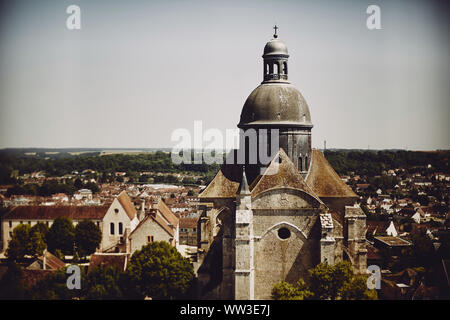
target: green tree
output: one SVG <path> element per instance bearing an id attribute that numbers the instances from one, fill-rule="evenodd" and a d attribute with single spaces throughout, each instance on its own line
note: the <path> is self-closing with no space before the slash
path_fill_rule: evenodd
<path id="1" fill-rule="evenodd" d="M 68 300 L 72 299 L 80 294 L 79 290 L 72 290 L 68 289 L 66 284 L 67 280 L 66 268 L 53 272 L 41 279 L 36 282 L 28 291 L 28 297 L 33 300 Z M 81 274 L 82 280 L 84 276 L 84 273 L 82 270 Z M 83 285 L 83 279 L 82 281 L 82 287 Z"/>
<path id="2" fill-rule="evenodd" d="M 102 238 L 102 234 L 98 226 L 93 222 L 89 220 L 82 220 L 75 228 L 75 242 L 78 252 L 82 258 L 93 253 L 94 253 L 99 246 Z"/>
<path id="3" fill-rule="evenodd" d="M 47 246 L 46 241 L 46 239 L 49 229 L 44 223 L 40 222 L 39 222 L 33 226 L 30 231 L 30 254 L 35 256 L 39 256 L 43 254 L 43 252 Z"/>
<path id="4" fill-rule="evenodd" d="M 340 262 L 333 266 L 322 263 L 313 268 L 308 271 L 310 276 L 310 284 L 308 287 L 301 278 L 296 286 L 285 282 L 281 282 L 275 285 L 272 290 L 272 298 L 279 300 L 295 300 L 310 299 L 333 300 L 370 300 L 377 299 L 377 294 L 375 290 L 368 290 L 366 281 L 369 276 L 354 274 L 350 262 Z"/>
<path id="5" fill-rule="evenodd" d="M 275 300 L 304 300 L 309 298 L 313 296 L 313 293 L 307 288 L 306 284 L 303 279 L 300 279 L 295 286 L 287 282 L 283 281 L 275 285 L 272 290 L 272 298 Z"/>
<path id="6" fill-rule="evenodd" d="M 150 243 L 134 253 L 127 269 L 130 280 L 134 285 L 141 296 L 142 297 L 148 296 L 154 299 L 172 299 L 182 297 L 192 284 L 194 277 L 193 267 L 188 259 L 183 257 L 176 249 L 166 242 L 155 242 Z"/>
<path id="7" fill-rule="evenodd" d="M 67 217 L 57 217 L 48 232 L 47 236 L 47 240 L 48 250 L 53 253 L 59 248 L 63 254 L 67 255 L 71 255 L 73 252 L 75 236 L 75 229 L 71 219 Z"/>
<path id="8" fill-rule="evenodd" d="M 82 298 L 85 299 L 101 300 L 106 299 L 110 300 L 113 299 L 120 299 L 124 297 L 121 286 L 121 279 L 123 273 L 119 271 L 116 267 L 111 266 L 105 267 L 99 266 L 89 271 L 85 278 L 83 282 L 82 291 Z"/>
<path id="9" fill-rule="evenodd" d="M 31 226 L 27 224 L 20 224 L 13 229 L 13 233 L 10 242 L 9 240 L 8 248 L 6 252 L 6 255 L 10 261 L 16 261 L 24 258 L 24 256 L 30 254 L 31 249 L 30 246 L 30 236 Z"/>

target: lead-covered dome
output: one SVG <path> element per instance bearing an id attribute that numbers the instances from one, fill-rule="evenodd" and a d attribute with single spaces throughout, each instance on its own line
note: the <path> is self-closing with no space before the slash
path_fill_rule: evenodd
<path id="1" fill-rule="evenodd" d="M 266 44 L 264 48 L 263 58 L 265 56 L 274 56 L 276 55 L 289 56 L 288 53 L 287 47 L 284 43 L 284 42 L 276 38 L 275 38 L 266 43 Z"/>
<path id="2" fill-rule="evenodd" d="M 263 83 L 254 90 L 247 99 L 242 109 L 240 121 L 238 125 L 239 128 L 256 127 L 312 127 L 309 108 L 305 100 L 299 91 L 294 87 L 288 83 Z"/>

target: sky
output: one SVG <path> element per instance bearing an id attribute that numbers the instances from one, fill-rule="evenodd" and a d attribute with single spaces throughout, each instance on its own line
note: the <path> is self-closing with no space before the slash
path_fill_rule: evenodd
<path id="1" fill-rule="evenodd" d="M 202 121 L 203 129 L 218 129 L 225 135 L 225 130 L 236 128 L 245 99 L 262 81 L 262 53 L 265 43 L 272 38 L 274 23 L 278 25 L 279 39 L 285 42 L 289 51 L 289 80 L 304 96 L 309 106 L 313 125 L 312 134 L 313 147 L 322 148 L 325 139 L 329 148 L 398 149 L 419 150 L 450 149 L 450 59 L 449 5 L 434 1 L 401 0 L 381 1 L 287 1 L 279 0 L 203 1 L 71 0 L 1 1 L 0 14 L 0 147 L 91 148 L 149 148 L 172 147 L 171 135 L 176 129 L 184 128 L 193 133 L 195 121 Z M 66 25 L 69 14 L 65 12 L 69 5 L 78 5 L 81 11 L 81 30 L 69 30 Z M 380 6 L 381 30 L 369 30 L 366 25 L 368 5 Z"/>

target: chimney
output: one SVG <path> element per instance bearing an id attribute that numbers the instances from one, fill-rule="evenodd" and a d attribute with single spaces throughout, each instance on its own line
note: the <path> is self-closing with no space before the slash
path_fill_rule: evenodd
<path id="1" fill-rule="evenodd" d="M 145 215 L 145 200 L 143 197 L 141 203 L 141 208 L 140 215 L 138 217 L 139 221 L 142 221 L 144 219 Z"/>
<path id="2" fill-rule="evenodd" d="M 47 249 L 44 249 L 43 254 L 43 270 L 46 270 L 46 257 Z"/>

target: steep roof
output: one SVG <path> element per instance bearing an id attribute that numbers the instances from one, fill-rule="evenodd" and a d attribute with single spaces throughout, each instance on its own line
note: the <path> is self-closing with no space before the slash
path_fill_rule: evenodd
<path id="1" fill-rule="evenodd" d="M 280 149 L 273 159 L 267 169 L 253 188 L 251 192 L 252 196 L 256 196 L 264 191 L 277 187 L 288 187 L 298 189 L 304 191 L 314 197 L 320 202 L 322 202 L 307 184 L 300 173 L 281 147 Z"/>
<path id="2" fill-rule="evenodd" d="M 218 172 L 214 178 L 202 192 L 199 196 L 199 198 L 235 198 L 238 189 L 241 181 L 242 175 L 242 166 L 235 164 L 223 164 L 221 168 Z"/>
<path id="3" fill-rule="evenodd" d="M 314 148 L 312 151 L 311 165 L 306 180 L 307 183 L 319 197 L 358 197 L 347 184 L 343 182 L 339 176 L 334 170 L 320 151 Z"/>
<path id="4" fill-rule="evenodd" d="M 155 222 L 156 223 L 163 229 L 172 237 L 174 237 L 174 229 L 167 224 L 162 218 L 157 215 L 152 214 L 148 214 L 138 225 L 130 234 L 129 237 L 133 237 L 131 236 L 144 225 L 149 219 Z"/>
<path id="5" fill-rule="evenodd" d="M 59 217 L 67 217 L 73 220 L 80 220 L 89 219 L 102 220 L 110 206 L 18 206 L 16 207 L 12 207 L 3 217 L 3 219 L 46 220 L 54 220 Z"/>
<path id="6" fill-rule="evenodd" d="M 118 200 L 126 212 L 130 219 L 131 220 L 133 220 L 136 215 L 137 210 L 136 209 L 127 193 L 124 191 L 122 191 L 117 197 Z"/>
<path id="7" fill-rule="evenodd" d="M 178 225 L 179 220 L 178 218 L 165 203 L 162 199 L 160 199 L 157 204 L 156 208 L 162 215 L 167 221 L 175 227 Z"/>

